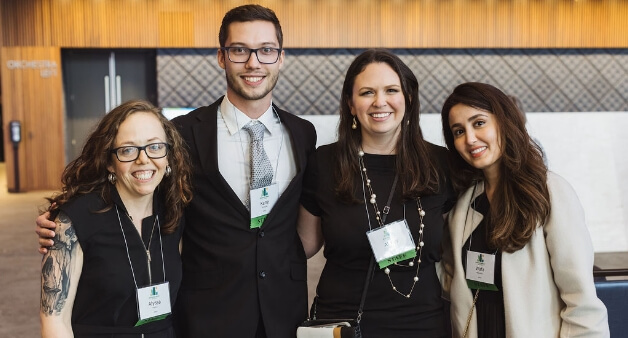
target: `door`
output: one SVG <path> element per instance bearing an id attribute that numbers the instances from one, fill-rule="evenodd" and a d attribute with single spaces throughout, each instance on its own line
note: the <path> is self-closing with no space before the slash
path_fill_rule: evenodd
<path id="1" fill-rule="evenodd" d="M 66 158 L 68 162 L 77 157 L 82 150 L 86 138 L 106 112 L 123 102 L 132 99 L 144 99 L 156 104 L 157 98 L 156 73 L 156 50 L 113 50 L 91 49 L 62 50 L 62 63 L 66 108 L 66 118 L 65 122 L 66 134 Z"/>

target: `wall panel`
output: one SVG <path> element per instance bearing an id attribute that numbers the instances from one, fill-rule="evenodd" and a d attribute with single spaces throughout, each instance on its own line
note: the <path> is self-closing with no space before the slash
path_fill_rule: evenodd
<path id="1" fill-rule="evenodd" d="M 457 84 L 474 81 L 490 83 L 503 89 L 507 93 L 518 96 L 527 111 L 541 112 L 612 111 L 628 111 L 628 49 L 392 49 L 395 53 L 408 65 L 418 78 L 420 87 L 421 112 L 425 114 L 439 114 L 444 100 Z M 289 49 L 287 53 L 278 83 L 273 92 L 273 101 L 282 108 L 299 115 L 317 115 L 338 114 L 339 97 L 348 65 L 362 49 Z M 165 107 L 197 107 L 209 104 L 226 92 L 226 78 L 216 59 L 216 49 L 159 49 L 157 56 L 159 105 Z"/>
<path id="2" fill-rule="evenodd" d="M 185 47 L 193 45 L 195 40 L 193 20 L 193 14 L 189 12 L 159 12 L 159 46 L 176 47 Z"/>
<path id="3" fill-rule="evenodd" d="M 371 47 L 408 48 L 589 48 L 628 47 L 628 0 L 562 0 L 542 1 L 530 0 L 508 1 L 486 0 L 399 0 L 391 1 L 369 0 L 267 0 L 258 2 L 275 10 L 286 32 L 286 46 L 293 48 L 356 48 Z M 105 1 L 87 0 L 22 0 L 1 2 L 2 10 L 3 39 L 6 46 L 115 47 L 217 47 L 217 31 L 223 14 L 232 7 L 251 1 L 217 0 L 109 0 Z"/>
<path id="4" fill-rule="evenodd" d="M 19 165 L 20 191 L 40 189 L 58 189 L 64 163 L 63 132 L 63 107 L 62 82 L 60 70 L 60 49 L 51 47 L 6 47 L 1 50 L 0 58 L 2 62 L 3 114 L 3 127 L 6 132 L 10 120 L 19 120 L 22 124 L 22 141 L 19 147 Z M 8 186 L 11 191 L 15 188 L 14 154 L 8 133 L 5 133 L 4 147 Z"/>

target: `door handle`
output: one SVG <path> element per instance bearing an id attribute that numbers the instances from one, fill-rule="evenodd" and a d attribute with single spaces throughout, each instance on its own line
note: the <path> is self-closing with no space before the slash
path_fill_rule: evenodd
<path id="1" fill-rule="evenodd" d="M 105 113 L 107 113 L 109 112 L 111 108 L 110 103 L 110 87 L 109 76 L 107 75 L 105 76 L 104 77 L 105 97 Z"/>
<path id="2" fill-rule="evenodd" d="M 121 103 L 121 78 L 118 74 L 116 77 L 116 106 L 119 106 Z"/>

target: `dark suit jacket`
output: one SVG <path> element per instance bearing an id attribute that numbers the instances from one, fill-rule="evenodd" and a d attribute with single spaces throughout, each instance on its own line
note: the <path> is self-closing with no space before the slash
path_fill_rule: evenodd
<path id="1" fill-rule="evenodd" d="M 311 123 L 275 107 L 282 123 L 288 131 L 297 168 L 296 175 L 279 198 L 261 228 L 249 229 L 251 215 L 220 173 L 217 161 L 217 110 L 223 98 L 209 106 L 200 108 L 173 120 L 188 145 L 194 171 L 193 176 L 194 197 L 185 212 L 186 224 L 182 243 L 183 278 L 175 313 L 181 337 L 254 337 L 258 324 L 258 319 L 262 317 L 267 335 L 272 338 L 295 337 L 297 325 L 307 317 L 307 274 L 305 253 L 296 230 L 296 223 L 303 176 L 309 155 L 315 150 L 316 136 L 315 129 Z"/>

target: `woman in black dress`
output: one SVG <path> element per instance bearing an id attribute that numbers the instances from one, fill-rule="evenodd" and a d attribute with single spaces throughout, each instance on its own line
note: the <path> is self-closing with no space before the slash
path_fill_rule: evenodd
<path id="1" fill-rule="evenodd" d="M 338 142 L 319 148 L 308 163 L 300 214 L 299 231 L 308 257 L 313 255 L 325 244 L 324 254 L 327 260 L 318 285 L 316 299 L 310 315 L 319 319 L 356 318 L 366 276 L 373 254 L 378 257 L 365 299 L 360 325 L 363 337 L 448 337 L 438 275 L 442 233 L 444 225 L 443 214 L 447 213 L 455 201 L 451 187 L 447 181 L 446 149 L 424 141 L 419 123 L 419 105 L 418 82 L 412 71 L 396 56 L 387 50 L 373 49 L 360 54 L 349 67 L 342 90 Z M 412 237 L 414 243 L 410 245 L 394 241 L 395 236 Z M 372 230 L 371 237 L 372 247 L 366 233 Z M 397 261 L 392 257 L 404 256 Z"/>
<path id="2" fill-rule="evenodd" d="M 49 199 L 52 204 L 51 211 L 57 224 L 54 244 L 47 251 L 42 261 L 41 320 L 43 337 L 93 337 L 105 334 L 109 337 L 174 337 L 170 316 L 170 310 L 175 301 L 181 278 L 181 264 L 179 249 L 182 227 L 183 208 L 191 199 L 190 170 L 182 140 L 174 127 L 161 113 L 160 109 L 144 101 L 129 101 L 115 108 L 104 117 L 89 137 L 80 156 L 67 166 L 62 177 L 63 188 L 61 193 Z"/>

